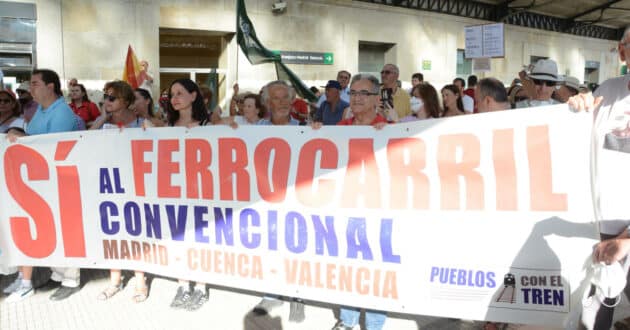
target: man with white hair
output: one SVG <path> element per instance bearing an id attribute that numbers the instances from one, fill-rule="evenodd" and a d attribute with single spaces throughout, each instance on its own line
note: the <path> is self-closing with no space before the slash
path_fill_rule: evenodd
<path id="1" fill-rule="evenodd" d="M 410 102 L 410 94 L 398 87 L 399 69 L 395 64 L 385 64 L 381 71 L 381 77 L 382 89 L 388 89 L 392 91 L 391 95 L 393 99 L 393 107 L 397 114 L 396 118 L 403 118 L 412 114 Z"/>

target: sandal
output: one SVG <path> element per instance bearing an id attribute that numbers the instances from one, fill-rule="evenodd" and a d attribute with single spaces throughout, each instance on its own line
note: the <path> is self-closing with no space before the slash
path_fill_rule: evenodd
<path id="1" fill-rule="evenodd" d="M 122 290 L 122 284 L 121 284 L 117 286 L 115 286 L 111 285 L 98 295 L 97 299 L 100 300 L 108 300 Z"/>
<path id="2" fill-rule="evenodd" d="M 146 286 L 141 288 L 136 288 L 133 297 L 132 295 L 132 300 L 136 303 L 144 302 L 148 297 L 148 287 Z"/>

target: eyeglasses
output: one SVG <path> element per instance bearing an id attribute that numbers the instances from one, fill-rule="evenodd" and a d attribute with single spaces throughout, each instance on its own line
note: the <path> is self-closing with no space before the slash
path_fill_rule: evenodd
<path id="1" fill-rule="evenodd" d="M 17 90 L 17 94 L 23 94 L 28 93 L 28 91 L 22 90 Z"/>
<path id="2" fill-rule="evenodd" d="M 8 104 L 11 103 L 12 100 L 8 98 L 2 98 L 1 100 L 0 98 L 0 103 Z"/>
<path id="3" fill-rule="evenodd" d="M 383 76 L 383 74 L 387 74 L 386 75 L 394 73 L 394 71 L 384 70 L 383 70 L 380 72 Z"/>
<path id="4" fill-rule="evenodd" d="M 367 90 L 360 90 L 358 91 L 352 90 L 349 92 L 349 96 L 352 97 L 364 97 L 362 98 L 372 95 L 378 95 L 378 93 L 374 93 L 370 92 Z"/>
<path id="5" fill-rule="evenodd" d="M 114 102 L 117 98 L 117 97 L 113 95 L 103 94 L 103 100 L 105 101 Z"/>
<path id="6" fill-rule="evenodd" d="M 542 80 L 534 79 L 532 80 L 535 85 L 541 85 L 543 84 L 547 86 L 548 87 L 552 87 L 556 85 L 556 82 L 552 81 L 548 81 Z"/>

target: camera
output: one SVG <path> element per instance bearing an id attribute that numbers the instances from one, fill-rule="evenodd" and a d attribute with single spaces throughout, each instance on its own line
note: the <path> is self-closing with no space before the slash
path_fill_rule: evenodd
<path id="1" fill-rule="evenodd" d="M 386 109 L 387 108 L 386 104 L 390 104 L 388 105 L 393 108 L 393 97 L 392 99 L 393 90 L 390 88 L 382 88 L 380 92 L 382 106 Z"/>

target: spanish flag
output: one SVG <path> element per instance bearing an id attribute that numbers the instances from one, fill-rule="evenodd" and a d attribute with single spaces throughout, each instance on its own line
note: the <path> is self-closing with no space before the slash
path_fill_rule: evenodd
<path id="1" fill-rule="evenodd" d="M 132 48 L 129 44 L 124 68 L 122 80 L 130 84 L 133 89 L 137 88 L 142 84 L 146 77 L 145 72 L 141 70 L 139 63 Z"/>

